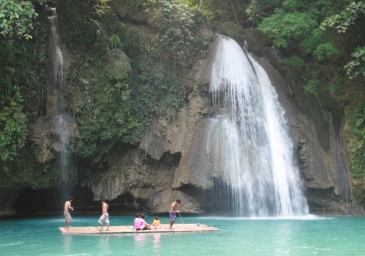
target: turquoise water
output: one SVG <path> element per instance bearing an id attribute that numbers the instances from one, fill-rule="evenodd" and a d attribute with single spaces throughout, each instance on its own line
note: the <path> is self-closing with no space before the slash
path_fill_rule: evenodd
<path id="1" fill-rule="evenodd" d="M 200 223 L 210 225 L 222 230 L 218 232 L 184 233 L 166 234 L 135 234 L 113 235 L 62 235 L 57 228 L 65 223 L 61 217 L 50 217 L 19 219 L 6 219 L 0 220 L 0 255 L 137 255 L 281 255 L 352 255 L 365 255 L 365 218 L 353 217 L 319 217 L 310 215 L 299 219 L 256 219 L 205 217 L 183 217 L 184 223 Z M 99 216 L 73 216 L 73 226 L 84 226 L 97 225 Z M 133 216 L 110 216 L 112 225 L 130 225 L 133 221 Z M 166 217 L 160 217 L 161 221 L 164 225 L 170 220 Z M 154 216 L 146 216 L 147 222 L 151 222 Z M 180 218 L 175 223 L 182 223 Z"/>

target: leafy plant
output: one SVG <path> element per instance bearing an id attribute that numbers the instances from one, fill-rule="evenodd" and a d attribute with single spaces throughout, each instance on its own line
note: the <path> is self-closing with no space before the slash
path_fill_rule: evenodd
<path id="1" fill-rule="evenodd" d="M 33 5 L 30 1 L 3 0 L 0 0 L 0 34 L 5 37 L 19 37 L 17 38 L 23 37 L 27 39 L 33 38 L 31 37 L 30 32 L 33 28 L 32 20 L 36 18 L 38 15 L 35 11 Z"/>
<path id="2" fill-rule="evenodd" d="M 327 27 L 337 28 L 338 33 L 345 33 L 350 25 L 355 24 L 356 19 L 361 15 L 365 14 L 365 1 L 360 1 L 358 2 L 352 2 L 343 10 L 339 14 L 333 15 L 327 18 L 321 23 L 321 27 L 323 30 Z M 350 79 L 354 79 L 360 74 L 365 75 L 365 46 L 357 47 L 350 55 L 355 58 L 344 66 L 345 70 Z"/>
<path id="3" fill-rule="evenodd" d="M 289 68 L 300 68 L 304 66 L 305 62 L 303 59 L 297 56 L 291 56 L 293 57 L 289 57 L 282 60 L 281 63 L 285 66 Z"/>
<path id="4" fill-rule="evenodd" d="M 365 2 L 361 1 L 357 2 L 352 2 L 343 10 L 338 14 L 336 14 L 326 18 L 321 24 L 321 28 L 324 29 L 327 27 L 331 27 L 336 28 L 339 33 L 345 33 L 347 30 L 348 26 L 349 26 L 355 23 L 355 21 L 358 17 L 358 16 L 365 13 Z"/>
<path id="5" fill-rule="evenodd" d="M 354 140 L 354 144 L 352 149 L 350 153 L 350 167 L 353 174 L 355 178 L 365 178 L 365 156 L 364 152 L 365 144 L 365 106 L 363 103 L 358 105 L 354 112 L 353 118 L 349 118 L 353 127 L 352 131 L 355 136 Z"/>
<path id="6" fill-rule="evenodd" d="M 15 97 L 8 100 L 8 106 L 3 108 L 0 112 L 0 151 L 2 152 L 0 156 L 1 161 L 10 161 L 14 159 L 18 154 L 20 149 L 25 145 L 27 133 L 27 128 L 26 124 L 27 120 L 22 108 L 21 104 L 22 100 L 20 94 L 16 93 Z"/>
<path id="7" fill-rule="evenodd" d="M 363 74 L 361 75 L 365 76 L 365 46 L 361 47 L 357 47 L 351 54 L 352 57 L 354 57 L 354 60 L 351 61 L 344 66 L 344 68 L 346 71 L 346 72 L 350 79 L 355 79 L 359 74 Z"/>
<path id="8" fill-rule="evenodd" d="M 109 42 L 110 47 L 114 48 L 119 47 L 123 46 L 122 45 L 122 43 L 118 35 L 114 34 L 110 37 Z"/>
<path id="9" fill-rule="evenodd" d="M 293 40 L 300 41 L 306 38 L 317 26 L 317 24 L 313 18 L 313 15 L 305 13 L 293 12 L 295 13 L 286 13 L 284 10 L 276 9 L 274 14 L 269 17 L 265 18 L 260 25 L 259 29 L 274 39 L 274 45 L 278 47 L 282 47 L 284 48 L 288 47 L 289 42 L 287 41 Z"/>
<path id="10" fill-rule="evenodd" d="M 318 96 L 317 88 L 319 83 L 319 80 L 315 79 L 310 79 L 306 85 L 304 86 L 304 90 L 307 92 L 315 95 Z"/>

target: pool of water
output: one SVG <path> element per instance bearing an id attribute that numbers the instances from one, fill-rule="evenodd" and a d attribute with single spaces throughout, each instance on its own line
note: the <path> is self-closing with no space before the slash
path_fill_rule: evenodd
<path id="1" fill-rule="evenodd" d="M 309 215 L 302 218 L 291 218 L 281 219 L 275 218 L 257 219 L 210 217 L 185 217 L 177 219 L 176 223 L 201 223 L 219 228 L 221 231 L 215 232 L 160 234 L 86 235 L 62 235 L 57 227 L 65 225 L 62 217 L 51 217 L 7 219 L 0 220 L 0 255 L 137 255 L 271 255 L 332 255 L 365 255 L 365 218 L 355 217 L 321 217 Z M 98 216 L 73 216 L 73 226 L 97 226 Z M 134 216 L 110 216 L 111 225 L 131 225 Z M 166 225 L 169 221 L 168 217 L 160 217 L 161 222 Z M 152 222 L 154 216 L 146 216 L 147 222 Z"/>

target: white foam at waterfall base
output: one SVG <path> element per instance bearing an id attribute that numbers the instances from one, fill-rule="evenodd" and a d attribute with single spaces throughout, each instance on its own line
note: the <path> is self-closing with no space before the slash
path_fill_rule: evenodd
<path id="1" fill-rule="evenodd" d="M 320 216 L 312 214 L 306 214 L 308 215 L 296 216 L 290 216 L 282 217 L 284 216 L 266 217 L 229 217 L 213 216 L 209 216 L 195 217 L 196 219 L 201 220 L 225 220 L 229 221 L 246 220 L 250 221 L 251 220 L 299 220 L 310 221 L 325 220 L 334 219 L 334 217 L 322 216 Z"/>
<path id="2" fill-rule="evenodd" d="M 211 123 L 208 133 L 207 151 L 213 168 L 213 176 L 218 177 L 228 185 L 221 187 L 223 193 L 230 195 L 225 203 L 233 214 L 239 216 L 261 217 L 274 216 L 302 216 L 308 213 L 306 200 L 302 193 L 298 170 L 293 157 L 293 147 L 287 131 L 285 113 L 278 101 L 278 96 L 265 71 L 252 57 L 248 56 L 234 40 L 223 36 L 218 36 L 217 46 L 212 67 L 210 88 L 217 115 L 211 119 Z"/>

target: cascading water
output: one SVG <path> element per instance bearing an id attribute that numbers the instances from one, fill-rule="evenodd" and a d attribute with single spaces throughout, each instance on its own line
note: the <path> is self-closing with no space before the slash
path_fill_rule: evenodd
<path id="1" fill-rule="evenodd" d="M 253 59 L 245 53 L 239 45 L 232 39 L 222 36 L 217 36 L 216 50 L 212 66 L 210 89 L 216 115 L 210 121 L 207 145 L 207 150 L 213 170 L 213 177 L 220 177 L 215 185 L 215 197 L 227 197 L 222 208 L 236 216 L 295 216 L 309 214 L 306 200 L 301 191 L 298 168 L 294 162 L 292 144 L 288 135 L 283 110 L 278 101 L 276 92 L 263 68 Z"/>
<path id="2" fill-rule="evenodd" d="M 68 197 L 71 191 L 71 187 L 69 177 L 68 152 L 69 139 L 70 137 L 68 126 L 68 120 L 69 118 L 66 112 L 65 102 L 66 88 L 64 70 L 64 57 L 60 47 L 61 43 L 57 28 L 57 17 L 56 8 L 50 8 L 52 15 L 49 17 L 52 41 L 53 51 L 54 80 L 53 96 L 56 100 L 53 112 L 55 113 L 53 121 L 53 124 L 55 128 L 56 138 L 57 142 L 53 146 L 58 153 L 57 166 L 60 178 L 61 192 L 63 198 Z"/>

